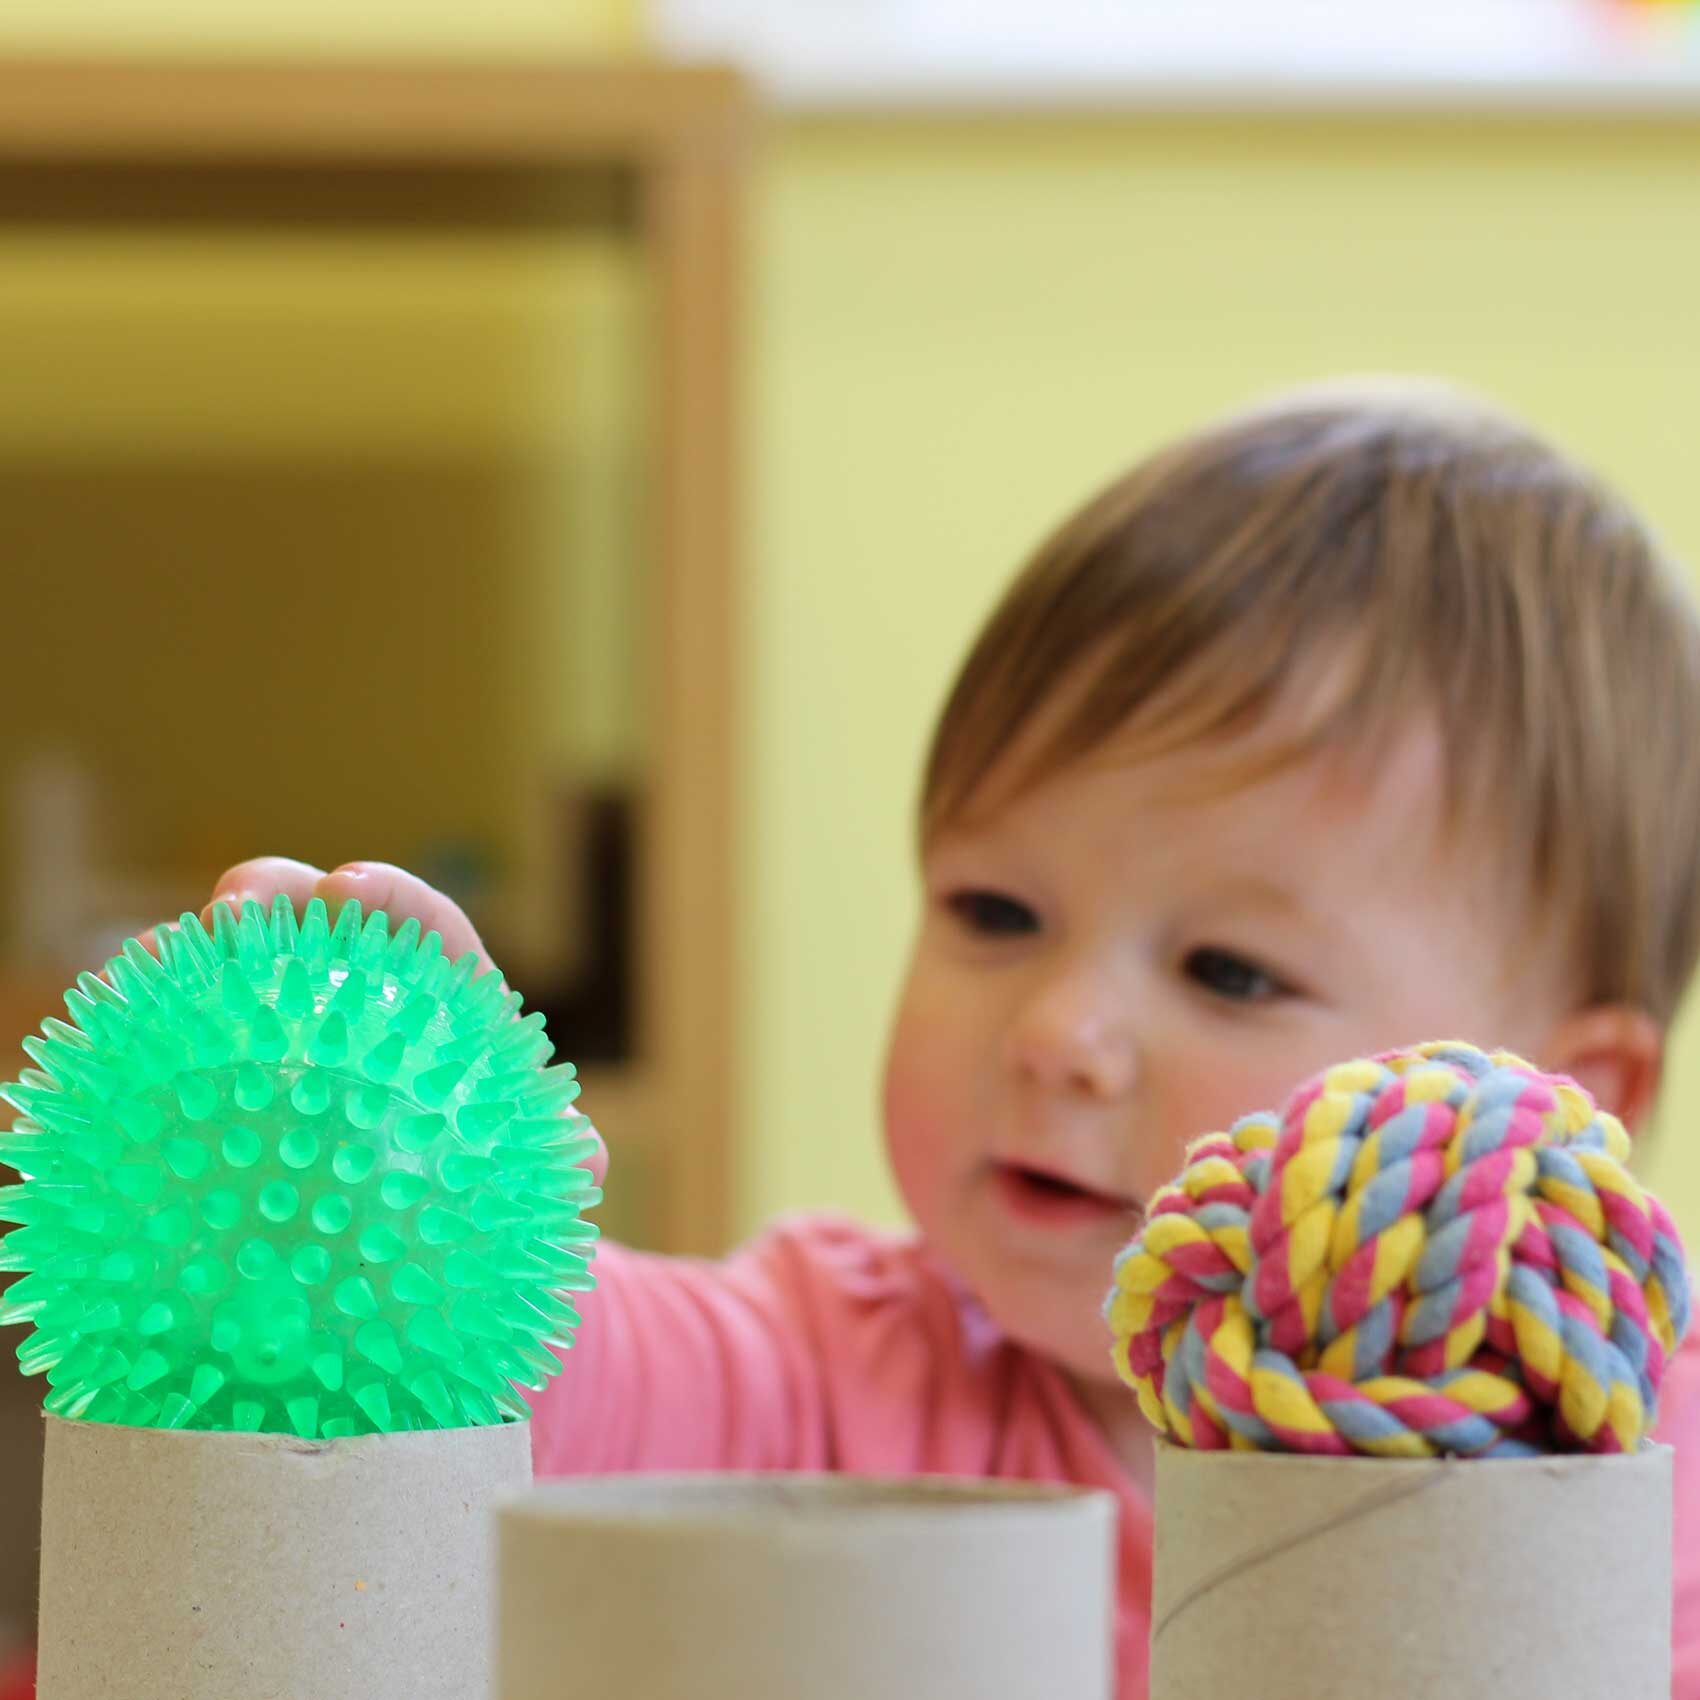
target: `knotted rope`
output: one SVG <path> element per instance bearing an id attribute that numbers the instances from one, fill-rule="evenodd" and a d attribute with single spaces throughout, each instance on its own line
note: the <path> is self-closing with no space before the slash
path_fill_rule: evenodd
<path id="1" fill-rule="evenodd" d="M 1443 1042 L 1331 1068 L 1297 1091 L 1280 1118 L 1257 1114 L 1191 1145 L 1182 1174 L 1152 1198 L 1144 1228 L 1118 1259 L 1106 1310 L 1117 1368 L 1160 1433 L 1183 1446 L 1405 1457 L 1634 1450 L 1652 1425 L 1662 1372 L 1689 1324 L 1689 1290 L 1681 1243 L 1666 1209 L 1628 1173 L 1626 1130 L 1570 1080 L 1542 1074 L 1514 1056 Z"/>

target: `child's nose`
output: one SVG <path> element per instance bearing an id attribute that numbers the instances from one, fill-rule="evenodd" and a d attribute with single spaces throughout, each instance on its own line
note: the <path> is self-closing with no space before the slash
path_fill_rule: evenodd
<path id="1" fill-rule="evenodd" d="M 1010 1032 L 1010 1061 L 1017 1074 L 1048 1091 L 1078 1093 L 1109 1100 L 1130 1092 L 1138 1074 L 1138 1044 L 1128 1000 L 1100 972 L 1076 971 L 1051 977 L 1023 1005 Z"/>

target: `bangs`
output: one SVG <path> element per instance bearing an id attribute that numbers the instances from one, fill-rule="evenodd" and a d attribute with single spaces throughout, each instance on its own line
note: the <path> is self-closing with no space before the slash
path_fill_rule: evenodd
<path id="1" fill-rule="evenodd" d="M 1493 638 L 1508 622 L 1456 604 L 1460 575 L 1434 556 L 1457 545 L 1425 491 L 1394 501 L 1378 476 L 1344 477 L 1324 439 L 1301 459 L 1248 449 L 1165 456 L 1098 500 L 1046 545 L 994 615 L 947 704 L 923 782 L 923 843 L 992 796 L 1005 799 L 1114 742 L 1117 755 L 1134 759 L 1243 736 L 1273 722 L 1279 704 L 1284 732 L 1247 753 L 1247 780 L 1330 747 L 1372 749 L 1409 715 L 1426 710 L 1459 725 L 1482 713 L 1481 688 L 1507 675 Z M 1467 633 L 1481 655 L 1460 653 Z"/>
<path id="2" fill-rule="evenodd" d="M 919 823 L 922 845 L 1082 760 L 1128 760 L 1244 741 L 1245 762 L 1200 762 L 1200 784 L 1232 788 L 1329 748 L 1370 762 L 1422 718 L 1442 739 L 1445 826 L 1480 822 L 1530 894 L 1572 927 L 1592 997 L 1630 997 L 1668 1014 L 1700 946 L 1700 891 L 1688 847 L 1700 833 L 1700 783 L 1686 752 L 1700 726 L 1700 640 L 1689 600 L 1628 510 L 1562 457 L 1503 417 L 1465 403 L 1303 396 L 1177 445 L 1112 486 L 1047 541 L 992 614 L 949 694 L 925 767 Z"/>

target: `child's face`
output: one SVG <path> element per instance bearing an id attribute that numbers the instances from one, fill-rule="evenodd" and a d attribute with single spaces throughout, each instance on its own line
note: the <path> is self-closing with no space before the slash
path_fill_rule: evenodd
<path id="1" fill-rule="evenodd" d="M 1248 746 L 1117 763 L 1112 752 L 1063 773 L 941 838 L 924 857 L 925 910 L 892 1035 L 885 1086 L 886 1137 L 899 1184 L 919 1225 L 1010 1335 L 1092 1378 L 1111 1374 L 1100 1310 L 1115 1254 L 1136 1231 L 1143 1202 L 1179 1169 L 1185 1143 L 1257 1109 L 1277 1109 L 1300 1081 L 1332 1062 L 1430 1039 L 1458 1038 L 1538 1056 L 1547 1031 L 1567 1010 L 1561 958 L 1517 939 L 1528 927 L 1489 851 L 1444 843 L 1439 830 L 1441 765 L 1436 740 L 1423 729 L 1384 754 L 1372 775 L 1326 754 L 1234 790 L 1199 790 L 1211 762 L 1245 756 Z"/>

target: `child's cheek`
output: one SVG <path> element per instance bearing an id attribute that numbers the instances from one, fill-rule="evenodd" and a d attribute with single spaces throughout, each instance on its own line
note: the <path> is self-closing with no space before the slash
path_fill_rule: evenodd
<path id="1" fill-rule="evenodd" d="M 927 1138 L 925 1130 L 937 1112 L 929 1109 L 925 1083 L 902 1050 L 895 1047 L 886 1072 L 883 1100 L 884 1131 L 889 1160 L 906 1195 L 911 1192 L 911 1183 L 928 1169 L 928 1146 L 937 1143 Z"/>
<path id="2" fill-rule="evenodd" d="M 925 1228 L 945 1189 L 949 1172 L 957 1158 L 953 1131 L 959 1124 L 960 1108 L 951 1098 L 949 1066 L 919 1043 L 905 1043 L 901 1033 L 893 1046 L 886 1073 L 884 1093 L 884 1126 L 888 1157 L 901 1192 L 912 1214 Z"/>
<path id="3" fill-rule="evenodd" d="M 1173 1115 L 1168 1118 L 1163 1151 L 1149 1154 L 1162 1170 L 1161 1180 L 1171 1179 L 1183 1167 L 1186 1148 L 1203 1135 L 1225 1131 L 1247 1114 L 1278 1111 L 1299 1081 L 1313 1072 L 1310 1058 L 1303 1050 L 1279 1051 L 1268 1059 L 1254 1054 L 1214 1056 L 1207 1067 L 1203 1058 L 1185 1077 L 1194 1087 L 1180 1095 Z"/>

